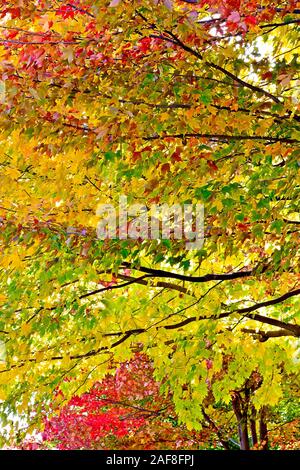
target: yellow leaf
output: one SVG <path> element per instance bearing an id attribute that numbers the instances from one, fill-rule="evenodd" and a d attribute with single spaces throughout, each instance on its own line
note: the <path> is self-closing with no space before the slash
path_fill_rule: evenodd
<path id="1" fill-rule="evenodd" d="M 23 323 L 25 324 L 22 324 L 21 329 L 22 334 L 26 335 L 24 336 L 29 335 L 27 334 L 31 332 L 31 325 L 27 323 Z"/>
<path id="2" fill-rule="evenodd" d="M 20 174 L 20 171 L 18 169 L 14 168 L 6 168 L 5 173 L 10 177 L 14 179 L 15 179 L 19 178 Z"/>
<path id="3" fill-rule="evenodd" d="M 67 60 L 69 64 L 70 63 L 73 62 L 74 58 L 74 51 L 72 47 L 67 47 L 63 49 L 63 58 Z"/>
<path id="4" fill-rule="evenodd" d="M 7 397 L 6 391 L 5 393 L 4 391 L 0 386 L 0 401 L 5 401 Z"/>
<path id="5" fill-rule="evenodd" d="M 215 207 L 219 210 L 217 211 L 221 211 L 223 207 L 223 205 L 221 201 L 220 200 L 216 200 L 215 203 Z"/>

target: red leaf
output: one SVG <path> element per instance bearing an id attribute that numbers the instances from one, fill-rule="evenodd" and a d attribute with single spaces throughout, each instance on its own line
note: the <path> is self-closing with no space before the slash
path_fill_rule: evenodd
<path id="1" fill-rule="evenodd" d="M 273 78 L 273 73 L 269 71 L 262 74 L 262 79 L 264 80 L 268 80 Z"/>
<path id="2" fill-rule="evenodd" d="M 208 160 L 207 162 L 209 166 L 212 170 L 217 171 L 218 169 L 217 165 L 216 164 L 216 163 L 211 160 Z"/>
<path id="3" fill-rule="evenodd" d="M 10 14 L 12 19 L 19 18 L 20 18 L 21 14 L 21 9 L 18 7 L 14 8 L 8 8 L 2 11 L 1 17 L 5 17 L 7 15 L 5 14 Z"/>
<path id="4" fill-rule="evenodd" d="M 7 38 L 10 39 L 12 39 L 16 37 L 18 35 L 18 31 L 11 31 L 7 34 Z"/>
<path id="5" fill-rule="evenodd" d="M 148 52 L 151 46 L 151 38 L 150 38 L 146 37 L 148 38 L 143 38 L 143 39 L 139 41 L 139 43 L 138 47 L 141 52 L 144 53 Z"/>
<path id="6" fill-rule="evenodd" d="M 170 164 L 168 163 L 166 163 L 161 166 L 161 171 L 162 173 L 166 173 L 170 171 Z"/>
<path id="7" fill-rule="evenodd" d="M 56 15 L 57 14 L 63 17 L 64 19 L 71 18 L 73 19 L 75 15 L 75 11 L 73 7 L 66 5 L 68 6 L 62 6 L 56 11 Z"/>
<path id="8" fill-rule="evenodd" d="M 181 150 L 178 146 L 175 151 L 171 157 L 171 160 L 174 162 L 178 162 L 182 161 L 181 156 L 180 158 Z"/>
<path id="9" fill-rule="evenodd" d="M 244 21 L 247 25 L 252 26 L 253 26 L 257 24 L 257 19 L 253 16 L 248 16 L 246 17 L 245 17 Z"/>
<path id="10" fill-rule="evenodd" d="M 239 229 L 240 230 L 243 232 L 248 232 L 248 227 L 247 225 L 242 223 L 238 223 L 237 226 Z"/>
<path id="11" fill-rule="evenodd" d="M 141 152 L 134 151 L 136 152 L 133 152 L 132 158 L 133 162 L 134 162 L 138 161 L 141 157 Z"/>

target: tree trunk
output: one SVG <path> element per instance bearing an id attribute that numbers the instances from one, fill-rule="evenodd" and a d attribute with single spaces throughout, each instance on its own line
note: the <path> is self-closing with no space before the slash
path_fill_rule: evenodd
<path id="1" fill-rule="evenodd" d="M 257 445 L 258 441 L 256 426 L 256 411 L 254 407 L 252 407 L 250 421 L 250 425 L 252 441 L 252 445 L 253 447 Z"/>
<path id="2" fill-rule="evenodd" d="M 249 450 L 250 448 L 249 441 L 248 428 L 247 407 L 245 413 L 242 406 L 242 400 L 239 394 L 240 393 L 235 393 L 232 400 L 233 408 L 238 424 L 238 429 L 240 445 L 240 449 L 243 450 Z"/>
<path id="3" fill-rule="evenodd" d="M 241 450 L 248 450 L 250 449 L 249 440 L 247 420 L 247 416 L 243 416 L 243 417 L 238 426 L 239 432 L 240 446 Z"/>
<path id="4" fill-rule="evenodd" d="M 268 450 L 269 446 L 268 439 L 268 433 L 266 417 L 266 406 L 262 407 L 260 414 L 260 421 L 259 425 L 260 433 L 260 442 L 262 450 Z"/>

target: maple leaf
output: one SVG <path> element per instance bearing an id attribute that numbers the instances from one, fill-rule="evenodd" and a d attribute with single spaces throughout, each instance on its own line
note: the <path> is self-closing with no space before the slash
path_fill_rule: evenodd
<path id="1" fill-rule="evenodd" d="M 56 14 L 61 16 L 65 19 L 71 18 L 72 19 L 75 17 L 76 9 L 74 8 L 70 5 L 62 5 L 61 7 L 56 10 Z"/>

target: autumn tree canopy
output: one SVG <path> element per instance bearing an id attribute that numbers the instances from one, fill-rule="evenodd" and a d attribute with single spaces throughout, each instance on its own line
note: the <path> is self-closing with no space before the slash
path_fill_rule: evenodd
<path id="1" fill-rule="evenodd" d="M 241 447 L 249 447 L 249 434 L 257 420 L 264 429 L 269 411 L 295 387 L 299 365 L 299 265 L 299 172 L 300 162 L 299 41 L 300 5 L 297 1 L 215 0 L 132 0 L 93 1 L 21 0 L 0 2 L 0 69 L 1 91 L 0 116 L 0 228 L 0 339 L 7 351 L 0 370 L 1 420 L 20 414 L 35 422 L 49 404 L 58 407 L 76 393 L 83 393 L 104 376 L 110 363 L 128 360 L 136 351 L 147 352 L 153 363 L 156 379 L 163 383 L 162 394 L 172 392 L 176 413 L 189 429 L 200 429 L 207 412 L 221 405 L 232 407 L 239 425 Z M 203 204 L 205 219 L 203 248 L 188 251 L 185 239 L 121 238 L 100 240 L 97 236 L 97 208 L 102 204 L 117 205 L 124 194 L 131 204 L 169 204 Z"/>

